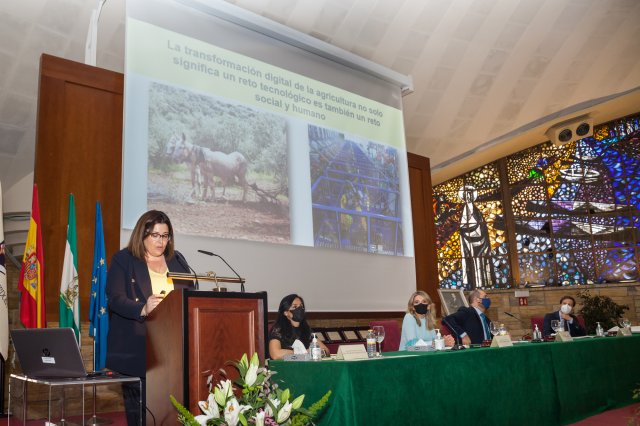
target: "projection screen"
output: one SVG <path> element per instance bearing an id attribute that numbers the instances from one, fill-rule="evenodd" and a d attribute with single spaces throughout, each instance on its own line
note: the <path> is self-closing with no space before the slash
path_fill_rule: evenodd
<path id="1" fill-rule="evenodd" d="M 128 0 L 127 5 L 125 81 L 125 122 L 123 156 L 122 245 L 127 243 L 130 231 L 140 214 L 149 209 L 165 210 L 174 224 L 176 245 L 197 272 L 215 271 L 219 275 L 234 276 L 221 260 L 198 253 L 198 248 L 219 254 L 247 279 L 247 291 L 268 291 L 270 310 L 275 310 L 281 297 L 294 291 L 305 297 L 309 311 L 404 310 L 408 295 L 416 288 L 407 165 L 402 114 L 402 81 L 381 77 L 380 66 L 359 58 L 345 66 L 345 60 L 333 60 L 340 49 L 314 40 L 312 48 L 299 46 L 309 37 L 223 2 Z"/>

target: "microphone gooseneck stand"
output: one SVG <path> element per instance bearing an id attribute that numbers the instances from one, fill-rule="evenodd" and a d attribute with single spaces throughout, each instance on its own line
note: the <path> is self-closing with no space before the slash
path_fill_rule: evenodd
<path id="1" fill-rule="evenodd" d="M 455 329 L 451 325 L 443 316 L 442 321 L 450 330 L 454 335 L 456 340 L 456 344 L 450 349 L 453 350 L 463 350 L 467 348 L 461 343 L 461 341 L 460 336 L 459 335 Z"/>
<path id="2" fill-rule="evenodd" d="M 241 285 L 241 292 L 245 292 L 245 286 L 244 288 L 245 279 L 241 277 L 229 263 L 221 256 L 215 253 L 209 251 L 203 250 L 197 250 L 198 252 L 206 255 L 211 256 L 217 257 L 223 261 L 236 276 L 238 280 L 238 281 Z"/>

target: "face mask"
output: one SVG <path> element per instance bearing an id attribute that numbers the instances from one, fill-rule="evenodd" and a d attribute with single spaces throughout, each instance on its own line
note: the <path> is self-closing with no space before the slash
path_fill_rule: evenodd
<path id="1" fill-rule="evenodd" d="M 491 305 L 491 299 L 487 297 L 482 299 L 481 298 L 481 302 L 485 309 L 489 309 L 489 308 Z"/>
<path id="2" fill-rule="evenodd" d="M 299 306 L 299 307 L 290 312 L 292 313 L 292 320 L 296 322 L 301 322 L 304 320 L 305 312 L 305 308 L 301 306 Z"/>
<path id="3" fill-rule="evenodd" d="M 421 315 L 424 315 L 428 313 L 428 306 L 427 304 L 419 303 L 421 304 L 414 305 L 414 309 L 416 312 L 417 313 Z"/>
<path id="4" fill-rule="evenodd" d="M 564 314 L 569 314 L 572 310 L 572 309 L 571 305 L 567 304 L 563 304 L 561 307 L 561 312 Z"/>

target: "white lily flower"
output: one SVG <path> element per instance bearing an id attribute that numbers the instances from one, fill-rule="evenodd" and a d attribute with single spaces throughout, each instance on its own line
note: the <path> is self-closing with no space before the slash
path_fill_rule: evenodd
<path id="1" fill-rule="evenodd" d="M 292 403 L 293 409 L 296 410 L 300 408 L 301 407 L 304 400 L 304 394 L 303 394 L 294 399 L 294 400 Z"/>
<path id="2" fill-rule="evenodd" d="M 289 417 L 291 413 L 292 409 L 292 403 L 291 403 L 287 401 L 279 411 L 278 414 L 276 421 L 280 424 L 286 421 Z"/>
<path id="3" fill-rule="evenodd" d="M 227 399 L 233 395 L 233 388 L 232 383 L 229 379 L 222 381 L 218 384 L 214 390 L 214 396 L 216 401 L 220 407 L 225 407 Z"/>
<path id="4" fill-rule="evenodd" d="M 199 401 L 198 404 L 200 408 L 204 414 L 202 415 L 195 416 L 195 419 L 200 425 L 205 426 L 208 420 L 218 418 L 219 414 L 218 407 L 214 399 L 214 395 L 210 393 L 206 401 Z"/>
<path id="5" fill-rule="evenodd" d="M 256 414 L 254 418 L 255 418 L 255 426 L 264 426 L 265 416 L 265 411 L 261 411 L 257 413 Z"/>
<path id="6" fill-rule="evenodd" d="M 247 386 L 251 386 L 256 382 L 258 366 L 253 364 L 251 364 L 248 369 L 245 376 L 245 382 Z"/>
<path id="7" fill-rule="evenodd" d="M 265 408 L 265 410 L 266 416 L 270 417 L 274 417 L 274 413 L 270 405 L 266 403 Z M 275 398 L 276 399 L 269 398 L 269 399 L 277 411 L 280 404 L 280 403 L 279 399 Z"/>
<path id="8" fill-rule="evenodd" d="M 224 416 L 227 426 L 237 426 L 239 420 L 239 416 L 241 412 L 239 404 L 235 398 L 231 398 L 226 404 L 224 411 Z"/>

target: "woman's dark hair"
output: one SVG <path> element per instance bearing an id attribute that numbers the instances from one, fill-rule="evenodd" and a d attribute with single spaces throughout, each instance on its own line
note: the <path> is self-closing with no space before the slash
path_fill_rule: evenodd
<path id="1" fill-rule="evenodd" d="M 150 210 L 143 214 L 138 220 L 133 230 L 127 247 L 133 256 L 141 260 L 145 261 L 145 254 L 144 239 L 152 233 L 153 229 L 156 224 L 166 224 L 168 227 L 170 237 L 165 248 L 164 254 L 167 258 L 171 258 L 174 254 L 173 228 L 168 217 L 164 212 L 156 210 Z"/>
<path id="2" fill-rule="evenodd" d="M 296 298 L 300 299 L 302 307 L 305 307 L 304 299 L 300 296 L 296 294 L 291 294 L 286 296 L 281 300 L 278 311 L 278 315 L 273 326 L 273 329 L 280 329 L 282 336 L 291 336 L 293 332 L 293 328 L 290 321 L 284 314 L 287 310 L 288 311 Z M 311 341 L 311 329 L 305 317 L 298 328 L 300 335 L 300 339 L 302 343 L 306 344 Z"/>

